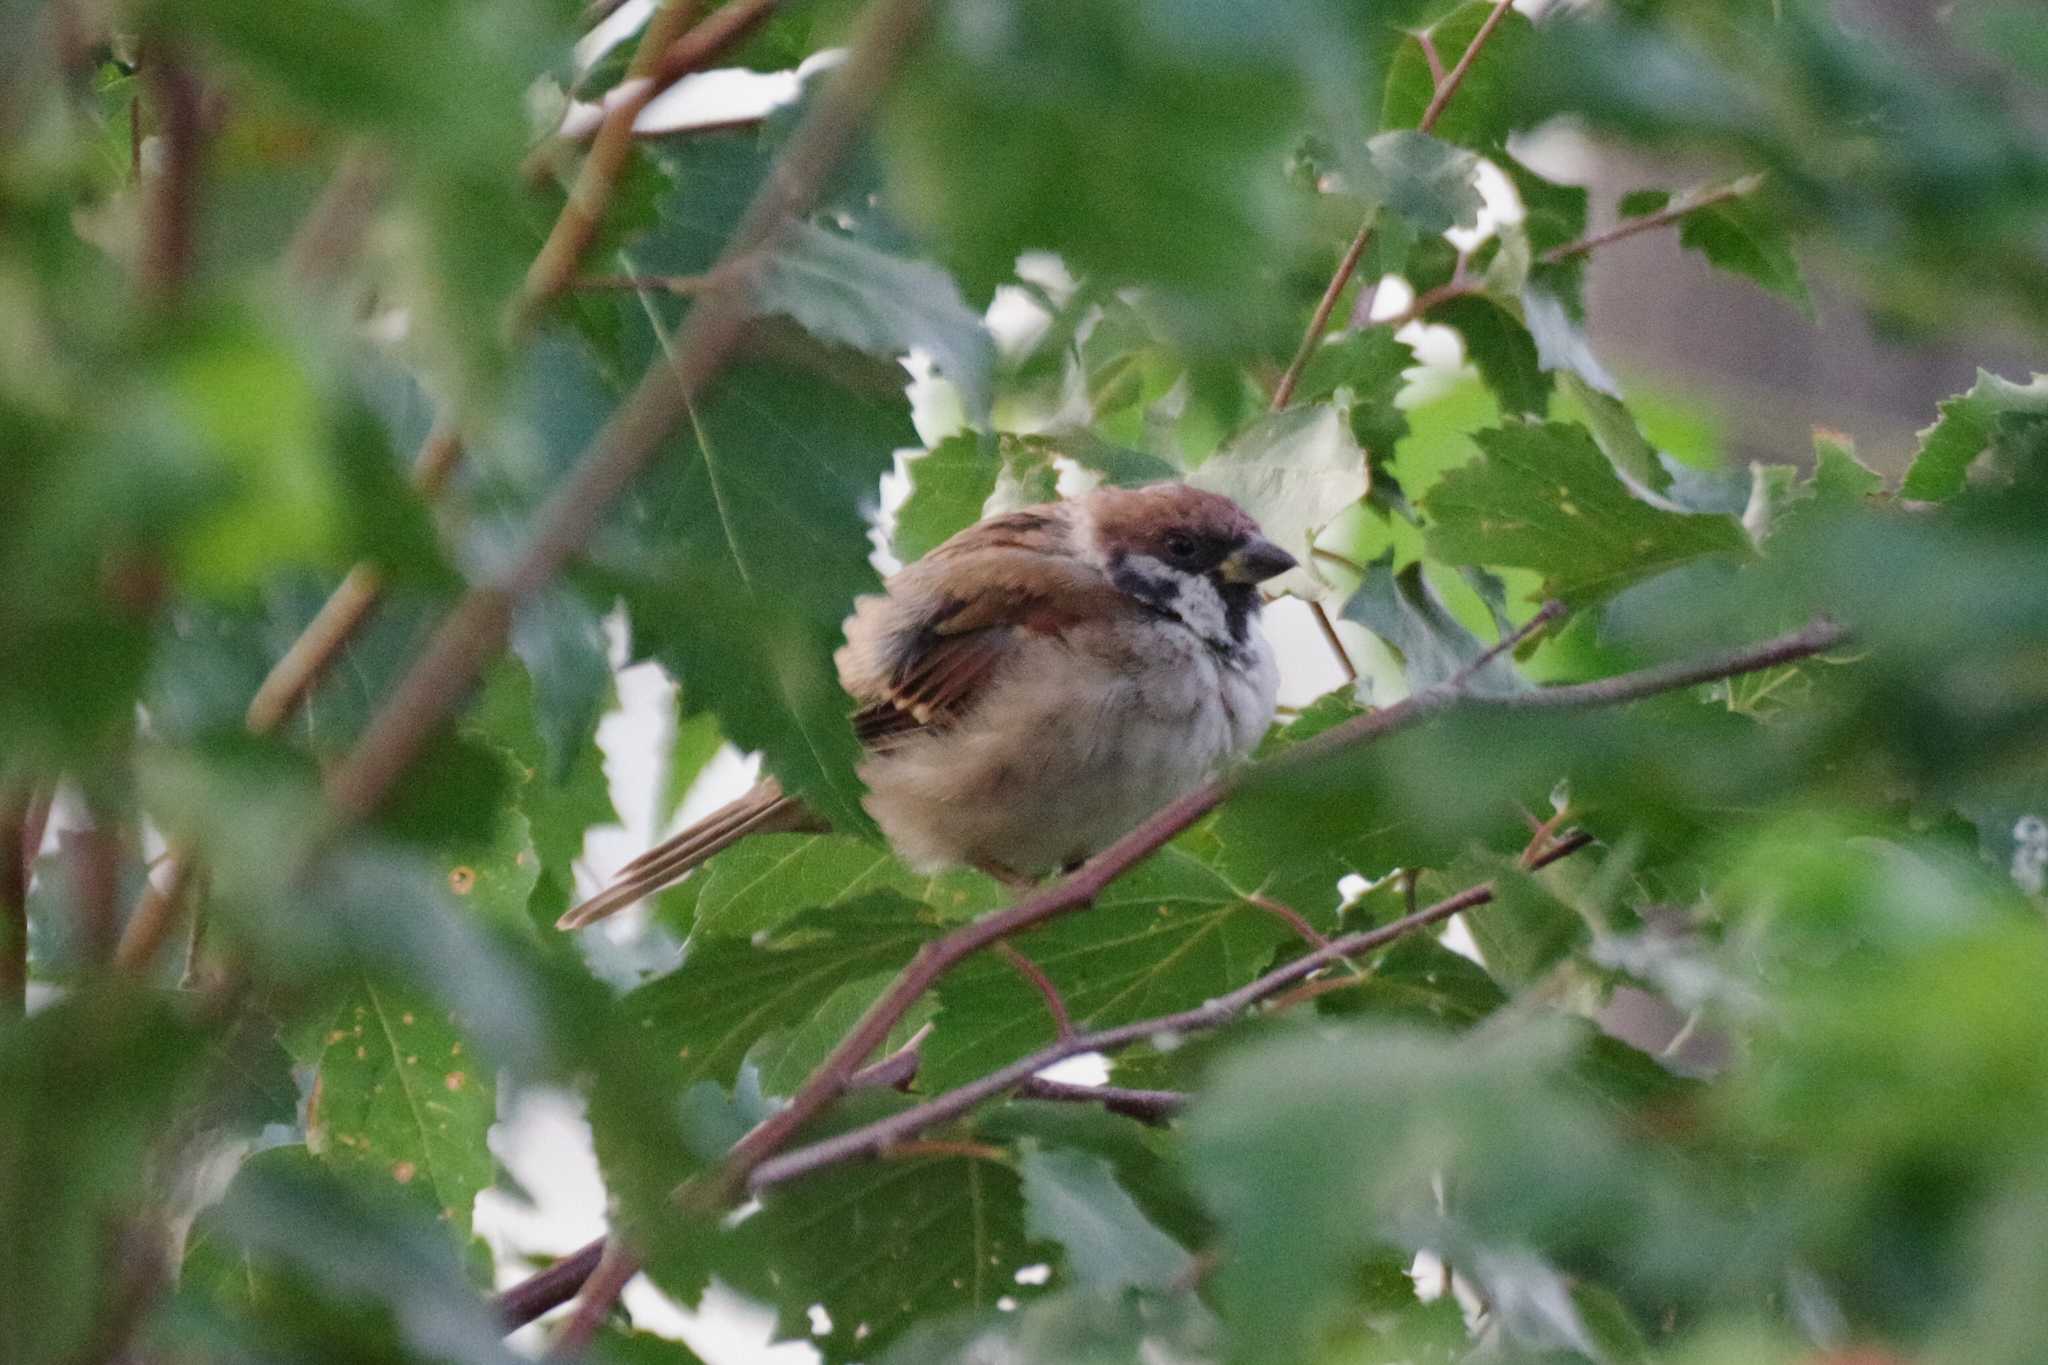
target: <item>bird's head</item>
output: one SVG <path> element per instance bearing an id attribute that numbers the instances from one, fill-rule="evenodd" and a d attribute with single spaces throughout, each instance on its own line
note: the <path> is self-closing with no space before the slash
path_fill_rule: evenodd
<path id="1" fill-rule="evenodd" d="M 1259 608 L 1258 584 L 1296 566 L 1296 558 L 1262 535 L 1254 519 L 1229 498 L 1180 483 L 1162 483 L 1135 489 L 1103 488 L 1084 496 L 1075 507 L 1082 521 L 1084 550 L 1119 589 L 1154 610 L 1177 618 L 1217 648 L 1238 649 L 1247 643 L 1250 621 Z"/>

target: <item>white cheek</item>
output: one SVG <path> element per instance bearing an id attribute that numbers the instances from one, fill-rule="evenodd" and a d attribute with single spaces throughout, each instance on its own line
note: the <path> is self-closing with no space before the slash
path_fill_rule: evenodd
<path id="1" fill-rule="evenodd" d="M 1183 577 L 1174 610 L 1190 628 L 1206 639 L 1224 644 L 1231 642 L 1226 608 L 1218 592 L 1206 577 Z"/>

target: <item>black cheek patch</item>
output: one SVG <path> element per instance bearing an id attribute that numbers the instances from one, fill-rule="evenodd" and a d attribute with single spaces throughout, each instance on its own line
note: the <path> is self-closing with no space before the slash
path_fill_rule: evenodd
<path id="1" fill-rule="evenodd" d="M 1109 574 L 1111 581 L 1119 590 L 1152 610 L 1177 617 L 1174 607 L 1179 591 L 1179 583 L 1172 577 L 1150 574 L 1131 562 L 1125 555 L 1119 553 L 1110 561 Z"/>
<path id="2" fill-rule="evenodd" d="M 1225 607 L 1227 629 L 1233 642 L 1241 646 L 1248 641 L 1250 620 L 1260 608 L 1260 600 L 1256 584 L 1226 581 L 1219 575 L 1212 575 L 1211 579 Z"/>

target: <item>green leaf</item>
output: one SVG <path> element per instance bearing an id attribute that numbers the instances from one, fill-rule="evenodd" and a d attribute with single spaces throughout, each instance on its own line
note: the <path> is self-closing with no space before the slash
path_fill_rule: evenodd
<path id="1" fill-rule="evenodd" d="M 915 1323 L 956 1310 L 993 1308 L 999 1298 L 1029 1299 L 1036 1291 L 1017 1282 L 1016 1271 L 1046 1256 L 1025 1225 L 1025 1205 L 1017 1173 L 1005 1161 L 982 1156 L 903 1154 L 884 1161 L 839 1167 L 762 1193 L 760 1210 L 740 1224 L 735 1238 L 771 1259 L 780 1276 L 775 1288 L 785 1334 L 808 1338 L 830 1362 L 869 1360 Z M 821 1303 L 832 1322 L 829 1332 L 812 1333 L 807 1309 Z"/>
<path id="2" fill-rule="evenodd" d="M 693 937 L 681 966 L 625 995 L 619 1008 L 645 1032 L 650 1046 L 667 1058 L 673 1094 L 705 1078 L 730 1086 L 746 1053 L 762 1038 L 805 1022 L 823 999 L 842 985 L 901 967 L 937 930 L 924 908 L 890 891 L 874 891 L 837 905 L 795 916 L 755 940 Z"/>
<path id="3" fill-rule="evenodd" d="M 1688 212 L 1679 223 L 1679 240 L 1683 247 L 1701 252 L 1715 267 L 1749 277 L 1767 289 L 1788 299 L 1810 320 L 1817 316 L 1784 225 L 1752 193 Z"/>
<path id="4" fill-rule="evenodd" d="M 535 710 L 545 761 L 542 772 L 547 784 L 559 786 L 567 780 L 581 752 L 591 742 L 599 715 L 613 686 L 602 624 L 583 598 L 559 586 L 551 586 L 529 601 L 516 617 L 510 645 L 532 678 Z"/>
<path id="5" fill-rule="evenodd" d="M 467 1237 L 475 1195 L 494 1181 L 497 1166 L 484 1139 L 496 1116 L 495 1069 L 478 1056 L 464 1031 L 437 1006 L 413 992 L 360 978 L 348 989 L 325 1037 L 308 1124 L 308 1144 L 329 1166 L 393 1184 Z"/>
<path id="6" fill-rule="evenodd" d="M 1576 242 L 1586 234 L 1589 192 L 1582 187 L 1556 183 L 1536 173 L 1513 156 L 1501 153 L 1489 157 L 1507 174 L 1521 200 L 1525 215 L 1519 229 L 1530 256 L 1528 284 L 1543 290 L 1561 300 L 1569 316 L 1583 320 L 1583 279 L 1586 255 L 1578 254 L 1556 263 L 1545 263 L 1541 257 L 1552 249 Z"/>
<path id="7" fill-rule="evenodd" d="M 980 519 L 984 506 L 995 489 L 1002 464 L 987 437 L 968 432 L 952 436 L 907 464 L 911 492 L 898 510 L 891 549 L 899 560 L 907 564 L 917 560 L 958 531 Z"/>
<path id="8" fill-rule="evenodd" d="M 808 908 L 839 905 L 873 891 L 892 891 L 926 906 L 939 920 L 963 920 L 1006 903 L 1011 897 L 993 879 L 965 870 L 929 876 L 909 872 L 885 847 L 845 835 L 755 835 L 711 859 L 684 887 L 690 891 L 687 903 L 697 934 L 746 938 L 775 927 Z"/>
<path id="9" fill-rule="evenodd" d="M 1535 342 L 1522 322 L 1489 297 L 1466 297 L 1452 300 L 1433 310 L 1433 318 L 1457 330 L 1464 342 L 1467 357 L 1498 399 L 1504 414 L 1541 415 L 1546 409 L 1554 382 L 1540 362 Z"/>
<path id="10" fill-rule="evenodd" d="M 1559 379 L 1576 412 L 1559 412 L 1559 417 L 1580 417 L 1613 465 L 1638 485 L 1658 494 L 1668 491 L 1673 485 L 1673 472 L 1644 437 L 1633 416 L 1619 398 L 1582 379 L 1577 373 L 1565 372 Z"/>
<path id="11" fill-rule="evenodd" d="M 1185 1277 L 1193 1261 L 1187 1250 L 1158 1229 L 1117 1181 L 1115 1170 L 1107 1160 L 1090 1153 L 1026 1144 L 1019 1163 L 1025 1205 L 1027 1234 L 1035 1240 L 1060 1244 L 1069 1268 L 1079 1285 L 1111 1290 L 1125 1286 L 1166 1289 Z"/>
<path id="12" fill-rule="evenodd" d="M 883 1357 L 878 1365 L 952 1365 L 983 1359 L 999 1360 L 1008 1365 L 1127 1365 L 1135 1360 L 1204 1361 L 1214 1359 L 1214 1320 L 1197 1295 L 1189 1291 L 1168 1298 L 1074 1290 L 1018 1306 L 1014 1311 L 964 1316 L 918 1326 Z"/>
<path id="13" fill-rule="evenodd" d="M 1347 412 L 1334 404 L 1304 404 L 1262 417 L 1196 468 L 1189 478 L 1191 484 L 1230 496 L 1257 520 L 1266 536 L 1299 559 L 1300 565 L 1268 586 L 1306 597 L 1320 596 L 1326 587 L 1315 569 L 1312 548 L 1318 534 L 1348 508 L 1365 496 L 1369 481 L 1366 456 L 1353 437 Z"/>
<path id="14" fill-rule="evenodd" d="M 1369 144 L 1370 161 L 1386 208 L 1402 217 L 1417 234 L 1436 235 L 1454 227 L 1474 227 L 1483 201 L 1476 184 L 1478 158 L 1473 152 L 1431 135 L 1409 130 L 1398 130 L 1377 134 Z"/>
<path id="15" fill-rule="evenodd" d="M 990 415 L 995 347 L 979 316 L 968 309 L 951 277 L 930 264 L 898 258 L 808 222 L 795 227 L 762 271 L 753 298 L 761 311 L 786 313 L 819 338 L 849 346 L 889 360 L 916 348 L 929 353 L 937 370 L 959 390 L 970 421 L 985 425 Z"/>
<path id="16" fill-rule="evenodd" d="M 1438 137 L 1466 146 L 1492 150 L 1517 126 L 1514 92 L 1521 64 L 1527 59 L 1533 27 L 1529 19 L 1512 10 L 1496 24 L 1484 51 L 1466 72 L 1455 95 L 1445 107 L 1434 130 Z M 1429 41 L 1444 71 L 1455 67 L 1478 33 L 1499 8 L 1492 0 L 1466 0 L 1425 27 L 1407 33 L 1390 66 L 1386 78 L 1380 121 L 1385 128 L 1416 128 L 1436 91 L 1436 78 L 1421 44 Z"/>
<path id="17" fill-rule="evenodd" d="M 1940 420 L 1919 434 L 1920 447 L 1900 489 L 1901 497 L 1924 500 L 1944 500 L 1962 491 L 1969 466 L 1987 450 L 1993 450 L 2048 414 L 2048 375 L 2036 375 L 2024 386 L 1981 370 L 1971 390 L 1939 404 Z"/>
<path id="18" fill-rule="evenodd" d="M 0 1024 L 0 1088 L 8 1098 L 0 1110 L 0 1223 L 15 1229 L 36 1229 L 34 1237 L 10 1237 L 0 1259 L 10 1291 L 0 1298 L 0 1355 L 11 1361 L 62 1361 L 79 1357 L 93 1339 L 105 1298 L 119 1287 L 105 1253 L 104 1228 L 145 1214 L 150 1191 L 148 1156 L 204 1059 L 204 1039 L 183 1025 L 165 1000 L 83 988 L 27 1019 Z"/>
<path id="19" fill-rule="evenodd" d="M 1424 934 L 1410 934 L 1396 941 L 1373 964 L 1358 984 L 1317 997 L 1318 1010 L 1329 1015 L 1357 1016 L 1427 1028 L 1460 1031 L 1476 1026 L 1509 999 L 1486 969 Z"/>
<path id="20" fill-rule="evenodd" d="M 1228 878 L 1212 839 L 1186 835 L 1099 896 L 1092 908 L 1013 939 L 1013 946 L 1055 983 L 1076 1027 L 1103 1027 L 1189 1007 L 1241 984 L 1263 969 L 1275 948 L 1294 936 L 1287 924 L 1244 899 L 1256 886 L 1241 887 Z M 920 1084 L 936 1091 L 963 1083 L 1053 1041 L 1056 1033 L 1044 998 L 1017 968 L 998 954 L 981 954 L 947 975 L 936 990 L 941 1008 L 922 1050 Z"/>
<path id="21" fill-rule="evenodd" d="M 1424 573 L 1422 562 L 1411 563 L 1397 573 L 1392 570 L 1393 549 L 1371 564 L 1360 588 L 1345 604 L 1342 616 L 1368 629 L 1401 654 L 1411 692 L 1448 681 L 1479 659 L 1489 647 L 1473 635 L 1449 612 Z M 1494 694 L 1529 690 L 1530 684 L 1516 671 L 1512 659 L 1504 655 L 1491 660 L 1464 682 L 1473 693 Z"/>
<path id="22" fill-rule="evenodd" d="M 1296 402 L 1311 402 L 1334 398 L 1349 409 L 1352 434 L 1366 453 L 1376 461 L 1391 458 L 1397 442 L 1408 433 L 1407 416 L 1394 404 L 1405 383 L 1405 371 L 1417 364 L 1412 349 L 1395 338 L 1390 328 L 1374 327 L 1325 341 L 1313 352 L 1296 389 Z"/>
<path id="23" fill-rule="evenodd" d="M 800 372 L 755 365 L 730 373 L 696 411 L 689 431 L 631 492 L 619 522 L 634 532 L 633 556 L 621 566 L 638 654 L 655 657 L 685 682 L 684 705 L 717 712 L 722 732 L 737 746 L 764 751 L 766 765 L 789 793 L 802 796 L 842 830 L 869 829 L 854 771 L 859 752 L 830 660 L 855 597 L 876 587 L 864 514 L 897 447 L 915 444 L 902 399 L 866 400 Z"/>
<path id="24" fill-rule="evenodd" d="M 1544 575 L 1544 593 L 1578 603 L 1601 598 L 1636 580 L 1706 556 L 1747 554 L 1750 541 L 1734 517 L 1667 512 L 1631 496 L 1583 427 L 1558 422 L 1487 430 L 1474 436 L 1485 458 L 1447 474 L 1425 498 L 1430 552 L 1447 563 L 1507 565 L 1529 568 Z"/>

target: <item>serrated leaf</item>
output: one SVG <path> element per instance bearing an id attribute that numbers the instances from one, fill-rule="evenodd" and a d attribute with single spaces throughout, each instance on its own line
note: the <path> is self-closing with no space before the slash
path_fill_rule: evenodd
<path id="1" fill-rule="evenodd" d="M 985 425 L 991 409 L 995 346 L 979 316 L 968 308 L 951 276 L 929 263 L 898 258 L 811 223 L 800 223 L 788 234 L 759 277 L 753 296 L 759 310 L 788 314 L 816 336 L 892 360 L 915 348 L 930 355 L 937 370 L 959 390 L 970 421 Z"/>
<path id="2" fill-rule="evenodd" d="M 1457 330 L 1463 340 L 1468 358 L 1498 400 L 1504 414 L 1541 415 L 1546 409 L 1554 382 L 1540 363 L 1536 344 L 1524 324 L 1488 297 L 1467 297 L 1450 300 L 1432 311 L 1433 318 Z"/>
<path id="3" fill-rule="evenodd" d="M 1767 289 L 1788 299 L 1810 320 L 1817 315 L 1792 247 L 1790 234 L 1752 194 L 1691 211 L 1679 222 L 1680 245 L 1701 252 L 1715 267 L 1750 278 Z"/>
<path id="4" fill-rule="evenodd" d="M 1231 497 L 1257 520 L 1266 536 L 1299 559 L 1300 566 L 1270 583 L 1267 587 L 1311 598 L 1321 596 L 1327 587 L 1315 570 L 1312 549 L 1316 536 L 1339 515 L 1366 495 L 1369 484 L 1366 456 L 1353 437 L 1346 412 L 1331 403 L 1296 406 L 1261 418 L 1206 460 L 1188 476 L 1189 483 Z"/>
<path id="5" fill-rule="evenodd" d="M 1158 1229 L 1118 1182 L 1114 1168 L 1106 1159 L 1089 1153 L 1028 1143 L 1019 1160 L 1028 1235 L 1038 1241 L 1056 1243 L 1064 1249 L 1068 1266 L 1079 1285 L 1105 1289 L 1128 1287 L 1165 1289 L 1180 1281 L 1193 1263 L 1188 1251 Z"/>
<path id="6" fill-rule="evenodd" d="M 1490 158 L 1509 176 L 1523 205 L 1524 217 L 1518 229 L 1527 246 L 1530 259 L 1528 284 L 1542 289 L 1560 299 L 1571 318 L 1583 320 L 1583 280 L 1586 258 L 1583 253 L 1570 256 L 1560 262 L 1546 263 L 1542 257 L 1549 251 L 1578 241 L 1586 233 L 1589 192 L 1582 187 L 1554 182 L 1536 173 L 1512 155 L 1501 153 Z"/>
<path id="7" fill-rule="evenodd" d="M 424 1205 L 466 1239 L 476 1194 L 495 1180 L 495 1161 L 484 1139 L 496 1116 L 495 1071 L 478 1057 L 461 1029 L 437 1006 L 415 993 L 361 978 L 346 995 L 325 1038 L 308 1125 L 308 1146 L 337 1170 L 357 1172 L 424 1199 Z"/>
<path id="8" fill-rule="evenodd" d="M 1417 364 L 1412 349 L 1383 326 L 1349 333 L 1320 345 L 1312 354 L 1296 389 L 1296 402 L 1309 402 L 1331 398 L 1343 390 L 1349 390 L 1348 404 L 1352 434 L 1370 457 L 1381 460 L 1392 457 L 1396 443 L 1409 432 L 1406 414 L 1394 404 L 1405 383 L 1405 371 Z"/>
<path id="9" fill-rule="evenodd" d="M 1359 983 L 1317 997 L 1319 1011 L 1342 1016 L 1360 1016 L 1436 1029 L 1465 1030 L 1479 1023 L 1509 999 L 1486 969 L 1424 934 L 1411 934 L 1396 941 L 1369 968 Z"/>
<path id="10" fill-rule="evenodd" d="M 1544 593 L 1574 602 L 1597 600 L 1636 580 L 1708 555 L 1747 555 L 1751 543 L 1741 524 L 1732 517 L 1664 511 L 1630 495 L 1584 428 L 1562 422 L 1493 429 L 1475 434 L 1485 458 L 1447 473 L 1424 499 L 1430 552 L 1447 563 L 1507 565 L 1530 568 L 1544 575 Z"/>
<path id="11" fill-rule="evenodd" d="M 877 588 L 864 514 L 898 447 L 916 444 L 901 398 L 868 400 L 796 371 L 755 364 L 728 374 L 696 410 L 690 429 L 630 493 L 617 521 L 630 533 L 631 555 L 616 571 L 633 619 L 635 650 L 658 659 L 683 681 L 686 708 L 715 710 L 726 738 L 743 748 L 762 750 L 768 771 L 844 830 L 869 829 L 854 771 L 859 754 L 831 660 L 855 596 Z"/>
<path id="12" fill-rule="evenodd" d="M 1410 130 L 1396 130 L 1376 135 L 1368 145 L 1370 161 L 1385 208 L 1401 216 L 1418 234 L 1437 235 L 1453 227 L 1473 227 L 1483 202 L 1476 183 L 1478 159 L 1472 151 L 1430 135 Z"/>
<path id="13" fill-rule="evenodd" d="M 1906 499 L 1945 500 L 1963 490 L 1969 466 L 1988 449 L 1993 449 L 2014 425 L 2048 417 L 2048 375 L 2036 375 L 2024 386 L 1979 369 L 1975 384 L 1969 391 L 1939 404 L 1940 420 L 1919 434 L 1919 448 L 1899 493 Z"/>
<path id="14" fill-rule="evenodd" d="M 1559 382 L 1596 441 L 1616 468 L 1639 486 L 1655 493 L 1665 493 L 1673 487 L 1674 470 L 1645 438 L 1631 413 L 1618 397 L 1587 382 L 1574 372 L 1561 374 Z"/>
<path id="15" fill-rule="evenodd" d="M 681 966 L 625 995 L 619 1008 L 643 1030 L 650 1046 L 667 1059 L 675 1092 L 704 1079 L 730 1086 L 746 1053 L 762 1038 L 805 1021 L 827 995 L 845 984 L 900 967 L 938 930 L 923 907 L 893 892 L 875 891 L 838 905 L 797 915 L 757 941 L 703 937 L 692 938 Z"/>
<path id="16" fill-rule="evenodd" d="M 1052 979 L 1077 1027 L 1102 1027 L 1192 1006 L 1252 978 L 1294 931 L 1273 915 L 1248 903 L 1244 895 L 1259 888 L 1237 886 L 1220 871 L 1199 836 L 1173 845 L 1113 885 L 1084 913 L 1066 917 L 1012 941 L 1014 948 Z M 1052 1041 L 1056 1034 L 1045 1000 L 1028 980 L 998 954 L 982 954 L 948 975 L 937 988 L 941 1009 L 922 1051 L 920 1083 L 936 1090 L 960 1084 Z"/>
<path id="17" fill-rule="evenodd" d="M 1400 653 L 1411 693 L 1449 680 L 1480 658 L 1489 649 L 1451 614 L 1426 577 L 1420 560 L 1394 572 L 1391 550 L 1368 566 L 1365 580 L 1344 606 L 1342 616 L 1366 628 Z M 1474 694 L 1497 694 L 1528 690 L 1531 684 L 1516 671 L 1512 658 L 1502 654 L 1469 676 L 1463 686 Z"/>
<path id="18" fill-rule="evenodd" d="M 961 1310 L 993 1308 L 998 1298 L 1029 1299 L 1035 1291 L 1016 1282 L 1015 1271 L 1046 1256 L 1025 1227 L 1024 1201 L 1017 1174 L 1006 1162 L 981 1155 L 922 1155 L 907 1151 L 885 1161 L 839 1167 L 763 1193 L 760 1210 L 741 1223 L 735 1239 L 771 1258 L 780 1275 L 775 1291 L 785 1333 L 807 1337 L 828 1362 L 871 1359 L 913 1323 Z M 821 1303 L 832 1321 L 829 1333 L 811 1333 L 807 1309 Z"/>

